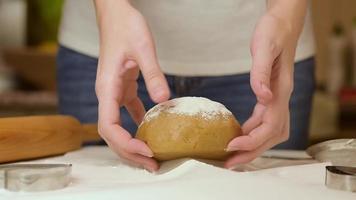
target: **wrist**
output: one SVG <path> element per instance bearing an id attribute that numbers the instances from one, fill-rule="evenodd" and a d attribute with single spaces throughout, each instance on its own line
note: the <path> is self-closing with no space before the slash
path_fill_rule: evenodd
<path id="1" fill-rule="evenodd" d="M 305 15 L 306 15 L 308 5 L 308 1 L 306 0 L 287 0 L 289 1 L 281 0 L 267 0 L 267 14 L 277 19 L 284 27 L 286 29 L 290 32 L 296 34 L 298 37 L 303 27 Z"/>
<path id="2" fill-rule="evenodd" d="M 125 16 L 125 14 L 124 13 L 131 9 L 132 9 L 132 7 L 129 0 L 94 0 L 95 8 L 98 22 L 100 26 L 100 23 L 101 21 L 106 19 L 107 18 L 111 18 L 116 15 Z"/>

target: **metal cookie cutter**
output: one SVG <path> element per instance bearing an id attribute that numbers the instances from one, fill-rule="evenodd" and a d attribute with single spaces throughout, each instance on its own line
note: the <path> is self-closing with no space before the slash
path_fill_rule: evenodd
<path id="1" fill-rule="evenodd" d="M 72 165 L 70 164 L 9 164 L 7 165 L 0 165 L 0 188 L 4 188 L 11 191 L 26 191 L 30 192 L 52 190 L 63 188 L 67 186 L 70 183 L 71 177 L 70 177 Z"/>
<path id="2" fill-rule="evenodd" d="M 333 166 L 327 166 L 326 169 L 325 185 L 329 188 L 349 191 L 356 192 L 356 139 L 350 139 L 341 139 L 331 140 L 319 143 L 312 146 L 307 149 L 307 153 L 314 158 L 319 161 L 324 162 L 331 162 Z"/>
<path id="3" fill-rule="evenodd" d="M 326 166 L 326 178 L 325 183 L 328 188 L 356 192 L 356 168 L 354 167 L 334 166 Z"/>

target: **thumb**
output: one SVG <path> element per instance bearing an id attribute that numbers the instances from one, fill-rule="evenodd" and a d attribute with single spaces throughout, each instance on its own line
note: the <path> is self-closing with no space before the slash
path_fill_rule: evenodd
<path id="1" fill-rule="evenodd" d="M 251 48 L 252 60 L 252 66 L 250 74 L 250 82 L 252 89 L 256 96 L 258 102 L 265 105 L 272 99 L 273 95 L 270 88 L 271 76 L 272 68 L 275 57 L 271 49 L 265 44 L 262 43 L 255 45 Z"/>
<path id="2" fill-rule="evenodd" d="M 169 92 L 169 88 L 166 79 L 159 66 L 155 52 L 154 46 L 150 44 L 147 48 L 143 48 L 144 50 L 139 51 L 136 58 L 140 69 L 144 78 L 146 85 L 147 89 L 152 100 L 157 103 L 168 100 L 170 95 Z"/>

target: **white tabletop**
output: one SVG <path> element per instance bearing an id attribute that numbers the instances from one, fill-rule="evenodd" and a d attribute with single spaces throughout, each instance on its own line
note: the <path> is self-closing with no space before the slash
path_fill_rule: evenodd
<path id="1" fill-rule="evenodd" d="M 24 192 L 9 192 L 0 188 L 0 199 L 22 200 L 83 199 L 91 200 L 98 199 L 143 199 L 147 200 L 152 199 L 240 199 L 246 200 L 251 199 L 305 199 L 322 200 L 331 199 L 356 200 L 356 193 L 346 192 L 328 189 L 324 186 L 325 166 L 329 163 L 318 163 L 277 168 L 246 172 L 240 172 L 232 171 L 213 166 L 196 160 L 187 159 L 163 163 L 159 172 L 155 174 L 130 166 L 111 152 L 107 147 L 88 147 L 62 156 L 34 161 L 30 163 L 73 163 L 72 182 L 67 188 L 53 191 L 32 193 Z"/>

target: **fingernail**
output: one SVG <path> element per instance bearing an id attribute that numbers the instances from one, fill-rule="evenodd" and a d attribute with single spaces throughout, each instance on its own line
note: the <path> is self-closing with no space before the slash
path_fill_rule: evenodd
<path id="1" fill-rule="evenodd" d="M 157 97 L 162 98 L 160 97 L 165 96 L 165 92 L 163 88 L 158 88 L 157 87 L 156 92 Z"/>
<path id="2" fill-rule="evenodd" d="M 143 156 L 152 158 L 153 156 L 153 154 L 149 152 L 146 152 L 142 151 L 138 153 L 142 155 L 143 155 Z"/>
<path id="3" fill-rule="evenodd" d="M 234 151 L 238 151 L 239 150 L 238 147 L 234 146 L 229 146 L 225 149 L 224 150 L 228 152 Z"/>
<path id="4" fill-rule="evenodd" d="M 144 170 L 148 171 L 148 172 L 152 173 L 152 171 L 149 167 L 143 166 Z"/>
<path id="5" fill-rule="evenodd" d="M 168 90 L 164 87 L 161 87 L 161 89 L 160 87 L 158 91 L 157 89 L 157 96 L 161 98 L 164 98 L 165 101 L 167 97 L 168 99 L 169 97 L 169 91 L 166 91 Z"/>
<path id="6" fill-rule="evenodd" d="M 151 173 L 155 173 L 156 171 L 152 168 L 148 166 L 143 166 L 143 168 Z"/>

